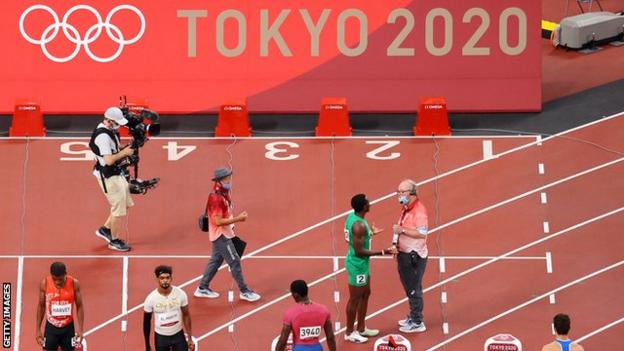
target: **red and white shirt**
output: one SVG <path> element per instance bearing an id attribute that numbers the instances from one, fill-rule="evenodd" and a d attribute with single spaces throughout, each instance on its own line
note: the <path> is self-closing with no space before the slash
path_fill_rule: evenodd
<path id="1" fill-rule="evenodd" d="M 424 234 L 428 234 L 428 218 L 427 211 L 424 205 L 420 200 L 416 200 L 414 203 L 403 209 L 398 224 L 404 227 L 418 230 L 419 233 Z M 428 256 L 428 251 L 426 243 L 426 238 L 413 238 L 404 234 L 399 236 L 398 249 L 400 252 L 409 253 L 414 250 L 420 257 L 425 258 Z"/>
<path id="2" fill-rule="evenodd" d="M 231 201 L 228 192 L 217 183 L 214 187 L 214 191 L 209 195 L 207 204 L 209 223 L 209 237 L 210 241 L 215 241 L 222 235 L 227 238 L 231 238 L 235 236 L 233 229 L 234 228 L 234 224 L 219 226 L 218 227 L 214 221 L 213 216 L 218 214 L 221 218 L 226 219 L 233 218 Z"/>
<path id="3" fill-rule="evenodd" d="M 75 298 L 74 285 L 74 280 L 72 276 L 67 275 L 65 285 L 61 288 L 56 287 L 51 276 L 46 277 L 45 288 L 46 319 L 49 323 L 58 328 L 64 327 L 70 324 L 73 320 L 72 312 Z"/>

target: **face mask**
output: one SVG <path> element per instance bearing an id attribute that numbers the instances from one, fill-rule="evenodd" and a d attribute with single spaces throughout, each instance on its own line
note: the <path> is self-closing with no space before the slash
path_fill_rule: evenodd
<path id="1" fill-rule="evenodd" d="M 223 183 L 221 184 L 223 189 L 228 190 L 232 189 L 231 188 L 231 183 Z"/>
<path id="2" fill-rule="evenodd" d="M 401 195 L 400 197 L 399 195 L 398 202 L 402 205 L 407 205 L 409 202 L 409 197 L 405 195 Z"/>

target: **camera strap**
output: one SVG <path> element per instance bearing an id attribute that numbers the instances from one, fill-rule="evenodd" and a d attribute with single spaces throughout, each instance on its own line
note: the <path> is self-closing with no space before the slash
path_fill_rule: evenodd
<path id="1" fill-rule="evenodd" d="M 107 193 L 107 189 L 104 176 L 101 170 L 99 170 L 100 177 L 102 184 L 104 192 L 105 193 Z"/>

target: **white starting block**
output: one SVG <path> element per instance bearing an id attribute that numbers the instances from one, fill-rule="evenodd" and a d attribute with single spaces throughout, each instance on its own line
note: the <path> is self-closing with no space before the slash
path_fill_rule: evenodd
<path id="1" fill-rule="evenodd" d="M 401 335 L 397 334 L 390 334 L 377 339 L 374 345 L 374 351 L 411 351 L 411 343 L 406 338 Z"/>
<path id="2" fill-rule="evenodd" d="M 289 335 L 285 349 L 285 351 L 292 351 L 293 347 L 293 336 L 292 331 Z M 271 347 L 271 351 L 275 351 L 276 350 L 276 346 L 280 336 L 279 335 L 273 339 Z"/>
<path id="3" fill-rule="evenodd" d="M 516 338 L 510 334 L 498 334 L 498 335 L 491 337 L 487 339 L 484 345 L 484 351 L 522 351 L 522 343 Z"/>

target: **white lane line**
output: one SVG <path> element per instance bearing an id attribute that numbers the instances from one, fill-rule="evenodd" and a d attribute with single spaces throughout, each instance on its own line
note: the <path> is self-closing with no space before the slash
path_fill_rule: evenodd
<path id="1" fill-rule="evenodd" d="M 603 332 L 603 331 L 612 327 L 620 323 L 624 322 L 624 317 L 623 317 L 606 325 L 587 334 L 581 337 L 576 339 L 576 342 L 580 343 L 581 342 L 599 333 Z"/>
<path id="2" fill-rule="evenodd" d="M 335 303 L 339 303 L 340 301 L 340 293 L 337 289 L 335 292 L 334 290 L 334 301 Z"/>
<path id="3" fill-rule="evenodd" d="M 448 322 L 444 322 L 442 326 L 443 332 L 445 335 L 449 334 L 449 326 Z"/>
<path id="4" fill-rule="evenodd" d="M 198 342 L 221 330 L 225 329 L 239 321 L 259 312 L 260 311 L 291 296 L 292 294 L 288 293 L 283 295 L 244 314 L 214 329 L 196 338 L 197 342 Z M 339 274 L 345 271 L 345 267 L 337 271 L 320 278 L 307 285 L 310 287 L 314 286 Z"/>
<path id="5" fill-rule="evenodd" d="M 555 294 L 551 294 L 550 296 L 549 294 L 549 303 L 551 304 L 555 304 L 556 302 Z"/>
<path id="6" fill-rule="evenodd" d="M 492 140 L 483 140 L 483 159 L 486 160 L 493 158 L 493 151 Z"/>
<path id="7" fill-rule="evenodd" d="M 539 163 L 538 166 L 538 174 L 542 175 L 545 174 L 545 170 L 544 165 L 543 163 Z"/>
<path id="8" fill-rule="evenodd" d="M 310 256 L 288 255 L 280 255 L 276 256 L 270 255 L 248 257 L 249 260 L 265 259 L 292 260 L 300 260 L 304 259 L 315 260 L 325 260 L 330 259 L 337 264 L 340 260 L 344 260 L 345 256 L 320 255 Z M 71 256 L 55 255 L 39 255 L 37 256 L 21 256 L 25 259 L 38 259 L 61 258 L 65 259 L 69 258 L 76 259 L 99 259 L 122 258 L 125 256 L 95 255 L 75 255 Z M 489 259 L 496 256 L 429 256 L 428 259 L 438 259 L 443 258 L 446 260 L 480 260 Z M 172 258 L 181 259 L 194 259 L 198 257 L 191 255 L 179 255 L 175 256 L 159 255 L 150 255 L 148 256 L 128 256 L 129 259 L 133 258 L 144 259 Z M 545 260 L 544 256 L 516 256 L 504 258 L 508 260 Z M 377 260 L 395 260 L 390 256 L 375 256 L 370 259 Z M 0 259 L 18 259 L 20 256 L 15 255 L 0 255 Z M 336 271 L 340 268 L 338 266 L 334 266 Z"/>
<path id="9" fill-rule="evenodd" d="M 342 257 L 334 256 L 336 257 L 332 257 L 333 265 L 333 270 L 334 272 L 338 270 L 339 268 L 339 258 L 343 258 Z"/>
<path id="10" fill-rule="evenodd" d="M 468 215 L 455 219 L 429 231 L 431 233 L 440 230 L 457 223 L 491 210 L 505 205 L 509 203 L 541 191 L 549 188 L 585 175 L 602 169 L 618 163 L 624 161 L 624 157 L 617 159 L 569 176 L 550 183 L 540 187 L 508 199 L 474 212 Z"/>
<path id="11" fill-rule="evenodd" d="M 14 350 L 19 351 L 20 344 L 21 324 L 22 301 L 23 279 L 24 257 L 19 257 L 18 261 L 17 284 L 16 299 L 15 326 L 15 335 Z"/>
<path id="12" fill-rule="evenodd" d="M 546 267 L 547 273 L 552 273 L 553 271 L 552 259 L 552 255 L 551 252 L 546 252 Z"/>
<path id="13" fill-rule="evenodd" d="M 503 258 L 537 245 L 549 240 L 565 234 L 576 229 L 601 220 L 617 213 L 624 211 L 624 206 L 590 219 L 584 221 L 540 239 L 531 242 L 494 258 L 485 262 L 472 267 L 435 284 L 423 290 L 423 294 L 450 282 L 496 262 Z M 372 313 L 364 318 L 367 320 L 395 307 L 407 302 L 407 298 L 403 298 Z M 347 328 L 343 328 L 336 332 L 336 334 L 344 332 Z M 323 342 L 325 338 L 320 341 Z"/>
<path id="14" fill-rule="evenodd" d="M 433 351 L 449 343 L 486 325 L 505 316 L 536 302 L 550 295 L 563 290 L 608 271 L 618 267 L 624 265 L 624 260 L 618 262 L 586 275 L 543 294 L 505 311 L 493 317 L 459 333 L 426 350 L 429 351 Z"/>
<path id="15" fill-rule="evenodd" d="M 442 292 L 441 295 L 441 303 L 446 304 L 448 300 L 447 299 L 447 292 Z"/>
<path id="16" fill-rule="evenodd" d="M 228 302 L 233 302 L 234 298 L 234 294 L 233 290 L 228 290 Z"/>
<path id="17" fill-rule="evenodd" d="M 570 180 L 615 164 L 624 160 L 624 157 L 611 161 L 575 174 L 543 186 L 533 190 L 472 213 L 468 215 L 454 220 L 431 230 L 429 234 L 454 224 L 514 201 L 529 195 Z M 241 258 L 242 261 L 255 255 L 321 226 L 343 217 L 352 211 L 346 211 L 342 213 L 308 227 L 262 247 Z M 474 165 L 486 162 L 482 160 L 445 173 L 421 182 L 417 184 L 420 185 L 461 171 Z M 84 334 L 86 336 L 96 331 L 122 317 L 124 315 L 118 315 L 105 322 L 98 325 Z M 393 192 L 370 202 L 372 204 L 386 200 L 395 196 L 395 192 Z M 202 276 L 197 277 L 179 285 L 181 289 L 200 280 Z M 517 151 L 526 147 L 523 146 L 498 154 L 501 155 Z M 131 313 L 143 307 L 142 303 L 127 311 Z M 227 265 L 222 265 L 219 270 L 223 269 Z M 534 143 L 524 144 L 527 145 L 533 145 Z M 562 135 L 566 133 L 561 133 L 556 135 Z"/>
<path id="18" fill-rule="evenodd" d="M 542 145 L 541 139 L 542 141 L 542 137 L 541 135 L 537 135 L 536 137 L 537 139 L 537 144 L 535 145 L 540 146 Z"/>
<path id="19" fill-rule="evenodd" d="M 127 256 L 123 256 L 123 266 L 122 289 L 122 314 L 127 316 L 128 300 L 128 269 L 129 261 Z M 121 321 L 121 331 L 124 332 L 126 331 L 127 320 L 125 319 Z"/>
<path id="20" fill-rule="evenodd" d="M 441 273 L 445 273 L 445 258 L 443 257 L 442 256 L 439 260 L 439 270 Z"/>
<path id="21" fill-rule="evenodd" d="M 549 222 L 545 221 L 543 223 L 543 231 L 546 235 L 547 234 L 550 232 Z"/>
<path id="22" fill-rule="evenodd" d="M 547 194 L 544 192 L 543 191 L 540 195 L 541 199 L 541 203 L 543 204 L 547 204 L 548 200 L 547 198 Z"/>

